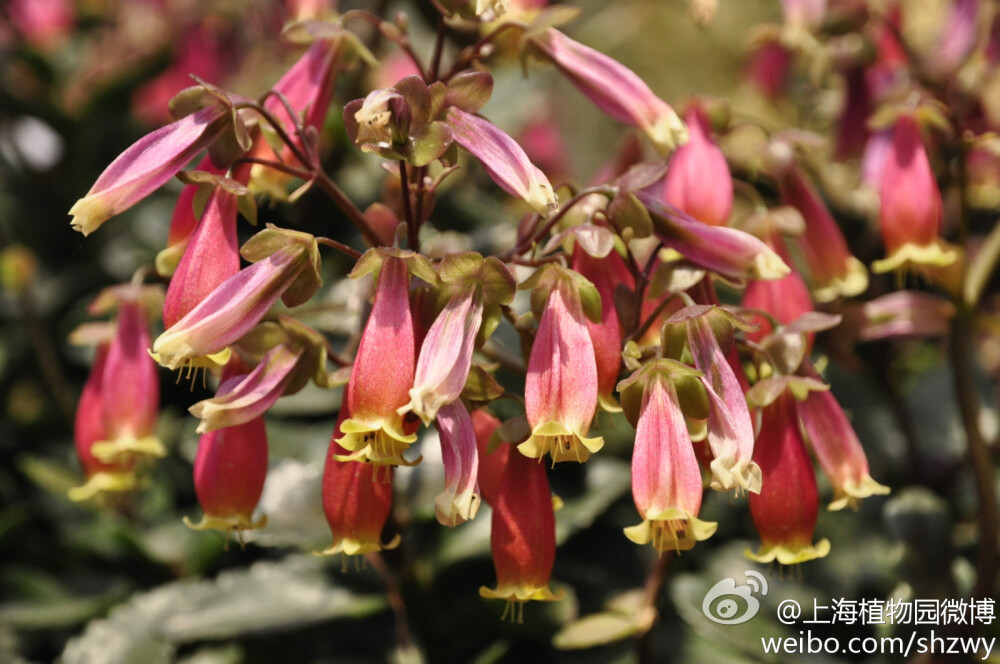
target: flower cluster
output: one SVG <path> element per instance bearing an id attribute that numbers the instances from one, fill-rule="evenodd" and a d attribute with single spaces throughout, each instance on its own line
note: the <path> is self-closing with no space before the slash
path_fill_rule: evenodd
<path id="1" fill-rule="evenodd" d="M 731 129 L 709 99 L 691 100 L 681 117 L 632 70 L 564 33 L 565 11 L 483 1 L 440 3 L 450 19 L 483 27 L 483 38 L 442 65 L 440 51 L 427 66 L 411 50 L 405 23 L 358 11 L 290 24 L 285 35 L 307 47 L 281 80 L 255 100 L 201 82 L 173 100 L 174 120 L 121 153 L 71 211 L 74 227 L 87 235 L 176 176 L 185 184 L 157 270 L 169 282 L 162 310 L 164 332 L 151 341 L 136 285 L 116 290 L 116 332 L 99 343 L 94 369 L 80 401 L 76 441 L 89 482 L 73 496 L 134 489 L 142 457 L 166 453 L 153 438 L 158 383 L 153 359 L 167 369 L 221 373 L 215 395 L 191 405 L 200 433 L 193 482 L 205 518 L 190 526 L 238 533 L 267 525 L 255 512 L 268 474 L 267 412 L 281 399 L 312 385 L 342 394 L 326 458 L 320 499 L 334 540 L 324 554 L 366 555 L 401 545 L 401 532 L 390 536 L 397 469 L 422 463 L 423 432 L 437 430 L 444 484 L 432 507 L 440 524 L 455 529 L 490 505 L 496 585 L 480 595 L 504 600 L 518 620 L 527 600 L 558 600 L 565 591 L 549 587 L 556 559 L 557 500 L 550 491 L 549 476 L 603 455 L 610 426 L 634 425 L 630 485 L 639 521 L 623 535 L 662 554 L 691 550 L 719 527 L 701 513 L 706 490 L 745 496 L 764 546 L 751 559 L 792 564 L 827 554 L 829 542 L 812 543 L 820 499 L 807 443 L 833 486 L 832 510 L 888 490 L 870 477 L 865 453 L 846 416 L 810 359 L 818 333 L 841 322 L 818 308 L 866 289 L 869 277 L 795 155 L 803 137 L 774 135 L 758 168 L 776 195 L 773 205 L 737 206 L 730 161 L 718 139 Z M 589 187 L 556 186 L 529 155 L 534 152 L 481 113 L 494 90 L 488 55 L 513 33 L 517 49 L 559 73 L 607 116 L 633 129 L 649 144 L 614 160 Z M 944 266 L 955 258 L 940 239 L 941 205 L 915 115 L 900 110 L 886 126 L 887 147 L 876 174 L 887 257 L 875 270 L 914 263 Z M 450 223 L 434 206 L 453 182 L 482 172 L 523 216 L 508 246 L 450 247 L 436 231 Z M 260 195 L 292 205 L 317 190 L 328 195 L 358 231 L 335 239 L 270 224 L 239 245 L 239 215 L 255 225 Z M 333 105 L 357 158 L 383 160 L 382 198 L 362 212 L 323 166 L 322 129 Z M 336 100 L 337 73 L 378 62 L 352 29 L 362 17 L 414 59 L 409 74 L 351 100 Z M 365 315 L 342 347 L 299 314 L 331 277 L 365 294 Z M 788 29 L 804 35 L 823 21 L 820 8 L 787 2 Z M 325 259 L 321 249 L 339 252 L 339 262 Z M 182 170 L 207 150 L 196 171 Z M 337 275 L 345 257 L 354 267 Z"/>

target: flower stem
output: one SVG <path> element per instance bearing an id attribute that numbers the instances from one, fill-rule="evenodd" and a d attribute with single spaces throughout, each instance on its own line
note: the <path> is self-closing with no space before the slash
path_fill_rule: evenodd
<path id="1" fill-rule="evenodd" d="M 666 576 L 669 565 L 673 557 L 668 551 L 659 555 L 651 567 L 643 587 L 643 595 L 641 608 L 650 607 L 655 607 Z M 651 628 L 637 638 L 637 655 L 639 664 L 651 664 L 656 661 L 652 646 L 652 639 L 653 629 Z"/>

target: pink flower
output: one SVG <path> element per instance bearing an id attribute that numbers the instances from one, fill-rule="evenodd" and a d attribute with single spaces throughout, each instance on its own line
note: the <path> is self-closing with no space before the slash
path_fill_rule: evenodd
<path id="1" fill-rule="evenodd" d="M 818 302 L 829 302 L 841 296 L 854 296 L 863 292 L 868 286 L 867 271 L 862 263 L 850 253 L 842 232 L 836 222 L 811 185 L 797 168 L 792 167 L 783 172 L 779 179 L 779 193 L 784 201 L 798 210 L 805 222 L 805 232 L 799 239 L 799 247 L 808 266 L 813 283 L 813 294 Z"/>
<path id="2" fill-rule="evenodd" d="M 445 477 L 445 490 L 435 498 L 436 516 L 441 524 L 452 527 L 473 518 L 477 512 L 481 501 L 478 486 L 478 451 L 475 431 L 471 417 L 461 401 L 455 401 L 442 407 L 437 415 L 437 426 L 439 431 Z"/>
<path id="3" fill-rule="evenodd" d="M 204 433 L 227 427 L 235 427 L 260 417 L 282 396 L 304 351 L 300 349 L 293 350 L 280 343 L 267 352 L 256 367 L 250 373 L 232 375 L 222 381 L 214 398 L 201 401 L 190 407 L 189 411 L 201 420 L 196 432 Z"/>
<path id="4" fill-rule="evenodd" d="M 507 192 L 524 200 L 539 214 L 547 215 L 557 207 L 557 199 L 553 189 L 546 176 L 530 161 L 522 148 L 511 137 L 491 123 L 456 107 L 451 107 L 447 110 L 446 121 L 455 142 L 470 152 L 484 167 L 494 182 Z"/>
<path id="5" fill-rule="evenodd" d="M 602 259 L 596 258 L 587 253 L 578 241 L 574 247 L 571 264 L 574 269 L 594 284 L 601 297 L 601 319 L 598 323 L 585 318 L 585 322 L 593 344 L 598 380 L 598 400 L 603 409 L 610 412 L 616 412 L 620 410 L 613 395 L 621 369 L 621 353 L 623 337 L 622 328 L 615 305 L 616 297 L 615 290 L 616 278 L 627 270 L 623 260 L 617 252 L 613 251 Z"/>
<path id="6" fill-rule="evenodd" d="M 777 279 L 789 273 L 790 269 L 774 251 L 759 239 L 745 232 L 732 228 L 711 226 L 700 222 L 648 192 L 639 191 L 635 195 L 649 211 L 653 219 L 654 231 L 666 247 L 676 250 L 692 263 L 734 280 L 755 279 Z"/>
<path id="7" fill-rule="evenodd" d="M 695 103 L 684 116 L 689 129 L 690 139 L 671 156 L 664 184 L 663 196 L 666 201 L 696 219 L 712 226 L 726 226 L 732 210 L 733 196 L 731 177 L 725 157 L 713 140 L 709 120 L 704 110 Z"/>
<path id="8" fill-rule="evenodd" d="M 237 194 L 227 188 L 216 186 L 208 198 L 201 218 L 187 242 L 186 248 L 168 286 L 163 313 L 164 327 L 170 328 L 186 315 L 216 288 L 239 271 L 240 261 L 237 239 Z"/>
<path id="9" fill-rule="evenodd" d="M 784 390 L 775 401 L 763 409 L 763 418 L 753 458 L 762 471 L 762 492 L 748 496 L 751 515 L 762 541 L 761 549 L 755 554 L 747 550 L 745 556 L 762 564 L 775 560 L 784 565 L 791 565 L 826 556 L 830 548 L 828 540 L 822 539 L 813 546 L 812 541 L 818 514 L 818 492 L 812 464 L 807 454 L 799 431 L 794 398 L 789 390 Z"/>
<path id="10" fill-rule="evenodd" d="M 889 494 L 889 489 L 875 481 L 870 475 L 866 456 L 859 440 L 839 403 L 829 390 L 809 391 L 804 400 L 795 403 L 805 436 L 834 488 L 834 499 L 829 506 L 829 510 L 837 510 L 847 506 L 856 507 L 860 499 L 875 495 Z M 811 365 L 805 363 L 805 375 L 819 380 L 819 375 Z"/>
<path id="11" fill-rule="evenodd" d="M 111 462 L 103 461 L 92 454 L 92 445 L 107 438 L 105 427 L 103 387 L 108 347 L 106 343 L 99 346 L 89 375 L 78 402 L 74 426 L 75 448 L 87 481 L 82 485 L 69 490 L 68 495 L 71 500 L 78 501 L 86 500 L 102 492 L 134 490 L 139 485 L 134 468 L 136 459 L 130 455 Z"/>
<path id="12" fill-rule="evenodd" d="M 483 410 L 477 409 L 472 412 L 471 417 L 475 433 L 479 459 L 478 470 L 478 480 L 480 496 L 490 505 L 494 505 L 498 496 L 500 484 L 511 450 L 511 446 L 507 444 L 500 444 L 490 453 L 490 447 L 491 439 L 501 424 L 497 418 Z"/>
<path id="13" fill-rule="evenodd" d="M 744 329 L 748 327 L 743 321 L 723 309 L 710 308 L 700 315 L 685 315 L 683 310 L 673 317 L 672 321 L 683 319 L 686 323 L 688 344 L 696 368 L 703 373 L 702 379 L 709 401 L 709 416 L 707 426 L 707 436 L 713 457 L 711 464 L 713 489 L 723 491 L 733 489 L 759 493 L 761 482 L 760 470 L 752 460 L 754 445 L 754 429 L 742 386 L 727 357 L 727 351 L 716 335 L 718 330 L 722 330 L 721 335 L 727 338 L 726 346 L 733 348 L 732 330 L 735 323 Z"/>
<path id="14" fill-rule="evenodd" d="M 480 588 L 481 597 L 507 600 L 504 618 L 510 613 L 512 621 L 523 622 L 523 604 L 528 600 L 555 601 L 563 598 L 563 592 L 553 593 L 548 585 L 554 565 L 556 548 L 554 514 L 546 467 L 519 454 L 510 454 L 493 507 L 491 534 L 491 548 L 497 580 L 496 589 Z"/>
<path id="15" fill-rule="evenodd" d="M 893 338 L 943 337 L 950 332 L 952 320 L 955 314 L 955 306 L 948 300 L 940 296 L 925 292 L 905 290 L 890 293 L 864 303 L 863 312 L 865 320 L 864 325 L 859 332 L 859 338 L 863 341 Z"/>
<path id="16" fill-rule="evenodd" d="M 598 393 L 598 376 L 593 344 L 587 329 L 579 296 L 570 288 L 557 285 L 551 289 L 530 354 L 525 385 L 525 405 L 528 422 L 532 429 L 531 436 L 517 447 L 527 457 L 538 458 L 550 453 L 553 462 L 572 460 L 583 462 L 603 447 L 603 438 L 586 438 L 596 409 Z"/>
<path id="17" fill-rule="evenodd" d="M 215 364 L 223 364 L 228 358 L 228 346 L 238 340 L 258 323 L 281 296 L 291 306 L 299 302 L 304 293 L 297 287 L 304 279 L 318 287 L 318 250 L 313 239 L 305 234 L 271 228 L 254 237 L 242 248 L 268 246 L 275 235 L 290 238 L 265 257 L 222 282 L 195 307 L 157 338 L 152 349 L 159 363 L 174 370 L 198 358 L 207 358 Z"/>
<path id="18" fill-rule="evenodd" d="M 373 307 L 364 331 L 352 370 L 348 391 L 351 407 L 351 417 L 340 425 L 344 434 L 336 442 L 352 453 L 343 460 L 367 461 L 381 465 L 413 465 L 401 456 L 416 439 L 416 434 L 404 432 L 402 416 L 397 412 L 410 401 L 409 391 L 413 383 L 415 364 L 414 332 L 409 303 L 409 275 L 406 260 L 386 255 L 379 274 Z"/>
<path id="19" fill-rule="evenodd" d="M 944 246 L 940 237 L 942 216 L 942 203 L 941 196 L 920 135 L 920 128 L 915 117 L 905 114 L 899 117 L 892 131 L 892 141 L 879 181 L 881 230 L 887 254 L 886 258 L 871 265 L 874 272 L 886 272 L 910 264 L 944 266 L 951 264 L 956 258 L 956 252 Z"/>
<path id="20" fill-rule="evenodd" d="M 553 27 L 530 38 L 540 55 L 552 62 L 581 92 L 605 113 L 622 123 L 639 128 L 647 135 L 661 154 L 667 155 L 688 139 L 687 130 L 674 110 L 654 93 L 634 72 L 615 60 L 568 37 Z"/>
<path id="21" fill-rule="evenodd" d="M 100 391 L 104 419 L 103 424 L 105 439 L 94 443 L 91 448 L 92 454 L 103 461 L 114 463 L 139 455 L 162 457 L 167 453 L 154 431 L 159 409 L 159 385 L 158 368 L 147 352 L 150 345 L 149 324 L 144 306 L 135 292 L 135 299 L 123 299 L 119 304 L 116 333 L 108 348 Z"/>
<path id="22" fill-rule="evenodd" d="M 262 528 L 266 523 L 266 515 L 254 520 L 253 515 L 263 490 L 268 468 L 268 446 L 265 424 L 262 416 L 258 415 L 236 424 L 204 433 L 200 438 L 194 465 L 194 483 L 197 496 L 204 514 L 201 521 L 195 525 L 185 517 L 184 522 L 196 530 L 216 529 L 228 534 L 234 530 L 241 539 L 244 530 Z M 236 379 L 246 368 L 234 357 L 223 371 L 223 383 Z"/>
<path id="23" fill-rule="evenodd" d="M 429 425 L 442 407 L 456 400 L 462 392 L 469 374 L 475 342 L 483 318 L 483 294 L 479 286 L 473 285 L 455 292 L 431 326 L 421 346 L 412 387 L 409 391 L 410 401 L 400 409 L 401 414 L 410 411 L 419 416 L 425 425 Z"/>
<path id="24" fill-rule="evenodd" d="M 347 451 L 336 442 L 343 434 L 341 426 L 352 416 L 349 403 L 350 388 L 349 384 L 345 390 L 338 422 L 332 435 L 324 471 L 322 486 L 323 509 L 333 537 L 333 544 L 323 551 L 322 555 L 344 554 L 343 565 L 346 570 L 346 557 L 395 548 L 401 539 L 398 534 L 387 543 L 382 543 L 381 534 L 392 508 L 393 492 L 393 468 L 355 461 L 342 461 Z"/>
<path id="25" fill-rule="evenodd" d="M 626 537 L 638 544 L 652 543 L 657 552 L 689 550 L 699 541 L 706 539 L 715 532 L 717 525 L 697 518 L 702 498 L 702 485 L 700 469 L 674 388 L 668 377 L 655 375 L 646 383 L 643 390 L 632 460 L 632 489 L 635 505 L 644 522 L 625 529 Z"/>
<path id="26" fill-rule="evenodd" d="M 109 218 L 127 209 L 153 192 L 175 175 L 199 153 L 221 136 L 231 118 L 231 109 L 220 102 L 206 107 L 148 134 L 123 152 L 104 171 L 84 198 L 79 199 L 70 210 L 72 227 L 86 235 L 97 229 Z"/>

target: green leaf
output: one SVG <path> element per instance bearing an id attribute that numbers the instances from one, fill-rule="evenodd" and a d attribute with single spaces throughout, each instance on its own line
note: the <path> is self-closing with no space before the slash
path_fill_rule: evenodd
<path id="1" fill-rule="evenodd" d="M 471 401 L 484 402 L 488 402 L 500 397 L 504 392 L 504 388 L 496 381 L 494 377 L 481 366 L 473 362 L 467 380 L 462 392 L 462 396 Z"/>
<path id="2" fill-rule="evenodd" d="M 643 238 L 651 236 L 653 232 L 653 226 L 652 219 L 648 211 L 633 194 L 627 191 L 623 191 L 612 199 L 607 208 L 607 214 L 623 229 L 631 229 L 633 238 Z"/>
<path id="3" fill-rule="evenodd" d="M 653 607 L 648 608 L 633 615 L 609 611 L 592 614 L 571 622 L 554 635 L 553 644 L 557 649 L 565 650 L 584 649 L 604 645 L 642 634 L 649 630 L 655 620 L 656 612 Z"/>

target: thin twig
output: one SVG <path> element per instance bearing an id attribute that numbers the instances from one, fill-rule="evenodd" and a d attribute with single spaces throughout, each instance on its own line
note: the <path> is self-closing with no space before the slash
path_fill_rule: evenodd
<path id="1" fill-rule="evenodd" d="M 362 256 L 362 253 L 352 248 L 347 245 L 333 239 L 324 237 L 315 237 L 317 242 L 335 249 L 356 260 Z"/>
<path id="2" fill-rule="evenodd" d="M 419 224 L 414 215 L 412 203 L 410 199 L 410 189 L 407 165 L 404 159 L 398 162 L 402 193 L 402 205 L 408 231 L 408 248 L 414 251 L 419 251 Z"/>

